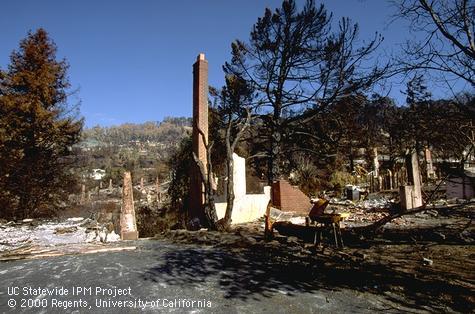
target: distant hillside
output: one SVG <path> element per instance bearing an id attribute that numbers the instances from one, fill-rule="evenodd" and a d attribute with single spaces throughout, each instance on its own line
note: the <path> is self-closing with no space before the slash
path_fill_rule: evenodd
<path id="1" fill-rule="evenodd" d="M 106 127 L 95 126 L 95 127 L 83 130 L 83 140 L 79 146 L 84 147 L 111 145 L 126 145 L 134 142 L 147 143 L 159 143 L 166 146 L 170 145 L 174 145 L 184 137 L 187 131 L 191 131 L 192 119 L 184 117 L 167 117 L 161 122 L 147 122 L 139 124 L 128 123 L 116 126 Z"/>
<path id="2" fill-rule="evenodd" d="M 161 180 L 167 180 L 169 172 L 167 161 L 177 148 L 184 137 L 191 133 L 192 119 L 183 117 L 174 118 L 168 117 L 161 122 L 146 122 L 142 124 L 136 124 L 128 123 L 116 126 L 106 127 L 97 126 L 83 130 L 81 142 L 73 147 L 77 162 L 77 170 L 83 178 L 88 178 L 87 186 L 95 186 L 99 183 L 89 177 L 94 169 L 103 169 L 105 173 L 104 183 L 112 178 L 114 184 L 121 184 L 123 170 L 131 171 L 135 181 L 144 178 L 146 182 L 153 182 L 157 177 Z"/>

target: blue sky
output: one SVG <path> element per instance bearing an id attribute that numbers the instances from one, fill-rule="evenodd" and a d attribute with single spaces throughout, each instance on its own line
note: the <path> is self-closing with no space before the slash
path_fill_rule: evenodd
<path id="1" fill-rule="evenodd" d="M 30 29 L 45 28 L 58 46 L 58 56 L 66 58 L 70 65 L 69 75 L 73 88 L 79 88 L 78 93 L 70 99 L 71 103 L 81 100 L 80 114 L 85 117 L 87 126 L 116 124 L 130 122 L 160 121 L 166 116 L 192 116 L 192 65 L 198 53 L 204 52 L 209 62 L 209 84 L 219 88 L 223 83 L 222 63 L 230 59 L 230 43 L 237 38 L 247 40 L 252 26 L 263 13 L 266 7 L 274 8 L 281 5 L 281 0 L 252 0 L 230 1 L 217 0 L 185 1 L 146 0 L 98 1 L 87 0 L 75 1 L 53 0 L 45 1 L 31 0 L 13 1 L 2 2 L 2 17 L 0 21 L 0 68 L 5 69 L 9 62 L 9 55 Z M 382 49 L 389 51 L 410 36 L 406 26 L 400 22 L 387 24 L 393 11 L 388 0 L 328 0 L 323 2 L 336 18 L 347 16 L 360 24 L 360 38 L 369 40 L 377 30 L 386 38 Z M 398 92 L 405 87 L 396 83 L 389 94 L 400 101 L 405 98 Z M 305 1 L 296 1 L 301 4 Z"/>

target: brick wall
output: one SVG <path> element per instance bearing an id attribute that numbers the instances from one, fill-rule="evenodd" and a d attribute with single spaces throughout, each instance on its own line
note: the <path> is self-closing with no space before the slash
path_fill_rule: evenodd
<path id="1" fill-rule="evenodd" d="M 284 211 L 296 212 L 300 213 L 307 214 L 311 208 L 310 198 L 303 193 L 298 187 L 291 186 L 286 180 L 280 180 L 273 183 L 272 190 L 272 202 L 274 206 Z"/>

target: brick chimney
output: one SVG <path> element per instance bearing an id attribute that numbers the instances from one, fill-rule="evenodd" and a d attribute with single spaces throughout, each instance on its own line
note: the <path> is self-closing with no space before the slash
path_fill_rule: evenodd
<path id="1" fill-rule="evenodd" d="M 196 61 L 193 65 L 193 130 L 192 134 L 193 150 L 206 169 L 207 161 L 206 150 L 203 139 L 203 136 L 199 133 L 198 129 L 202 131 L 207 142 L 208 138 L 208 62 L 205 58 L 205 54 L 201 53 L 197 57 Z M 190 180 L 191 184 L 190 191 L 190 205 L 192 215 L 199 218 L 203 218 L 204 208 L 204 187 L 201 181 L 199 170 L 195 165 L 193 166 Z"/>

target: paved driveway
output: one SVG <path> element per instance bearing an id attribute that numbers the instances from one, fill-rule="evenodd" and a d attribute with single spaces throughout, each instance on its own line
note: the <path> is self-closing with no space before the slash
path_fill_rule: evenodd
<path id="1" fill-rule="evenodd" d="M 136 245 L 138 250 L 107 253 L 63 256 L 31 260 L 13 261 L 0 263 L 0 312 L 16 312 L 20 310 L 45 313 L 65 312 L 133 313 L 142 311 L 188 313 L 296 313 L 373 312 L 377 310 L 398 311 L 382 296 L 341 288 L 326 287 L 312 276 L 312 266 L 286 262 L 268 264 L 269 256 L 263 256 L 258 252 L 234 253 L 215 248 L 173 244 L 166 241 L 143 240 L 135 242 L 128 242 L 124 245 Z"/>

